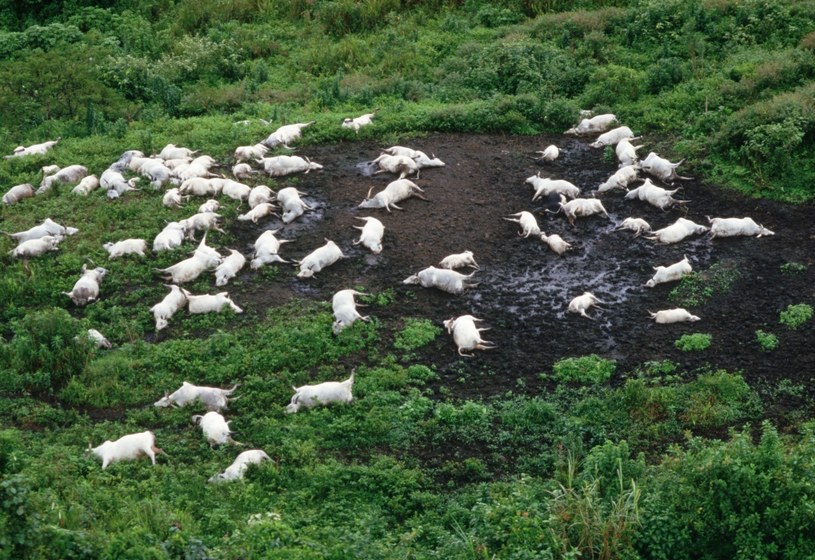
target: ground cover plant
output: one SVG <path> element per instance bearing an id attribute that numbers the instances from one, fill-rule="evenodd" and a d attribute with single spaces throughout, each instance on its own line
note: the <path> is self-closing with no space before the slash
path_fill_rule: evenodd
<path id="1" fill-rule="evenodd" d="M 188 257 L 194 244 L 152 255 L 109 260 L 101 244 L 128 238 L 152 239 L 165 223 L 194 214 L 203 197 L 171 210 L 148 185 L 117 200 L 70 195 L 71 184 L 0 210 L 0 231 L 20 232 L 50 217 L 80 229 L 53 253 L 23 262 L 6 254 L 16 244 L 0 235 L 0 558 L 659 558 L 810 557 L 815 551 L 812 526 L 812 307 L 813 17 L 813 2 L 443 2 L 205 2 L 0 5 L 0 151 L 61 137 L 50 154 L 0 160 L 0 188 L 42 181 L 42 166 L 82 164 L 98 175 L 129 148 L 155 154 L 171 141 L 213 156 L 229 176 L 235 146 L 254 144 L 283 123 L 315 121 L 293 153 L 325 164 L 324 170 L 288 178 L 252 177 L 247 183 L 300 189 L 313 209 L 293 224 L 238 222 L 246 206 L 221 196 L 224 232 L 210 231 L 207 241 L 225 255 L 233 247 L 248 256 L 260 230 L 280 228 L 285 259 L 300 259 L 331 236 L 348 257 L 306 281 L 282 263 L 244 272 L 222 289 L 208 273 L 183 286 L 195 294 L 228 291 L 244 311 L 192 316 L 182 309 L 158 332 L 149 308 L 168 293 L 155 271 Z M 588 193 L 617 169 L 614 155 L 562 134 L 585 109 L 614 112 L 654 150 L 691 169 L 682 190 L 688 206 L 664 211 L 605 195 L 610 218 L 578 219 L 574 228 L 536 204 L 524 179 L 538 172 L 572 180 Z M 402 212 L 370 211 L 387 225 L 381 256 L 355 245 L 359 201 L 394 178 L 366 175 L 366 163 L 391 144 L 411 145 L 446 160 L 446 168 L 424 170 L 417 181 L 430 201 L 408 200 Z M 777 233 L 772 238 L 695 239 L 664 248 L 612 228 L 628 215 L 642 215 L 659 228 L 684 215 L 702 224 L 705 216 L 752 215 Z M 239 388 L 224 414 L 244 448 L 210 446 L 190 418 L 204 407 L 156 408 L 152 403 L 184 383 Z M 473 275 L 479 285 L 459 296 L 401 283 L 409 275 L 461 250 L 473 250 L 482 268 Z M 103 468 L 87 447 L 146 429 L 166 454 Z M 293 386 L 345 379 L 355 370 L 354 401 L 286 414 Z M 480 318 L 496 348 L 463 359 L 441 321 L 469 312 Z M 561 233 L 577 249 L 560 258 L 500 218 L 525 208 L 534 211 L 546 233 Z M 66 297 L 84 264 L 109 268 L 98 302 L 79 308 Z M 356 298 L 365 320 L 333 335 L 331 295 L 348 287 L 370 294 Z M 207 483 L 249 447 L 265 450 L 272 459 L 249 467 L 242 482 Z M 676 284 L 643 288 L 654 266 L 676 261 L 687 253 L 696 271 Z M 693 325 L 654 325 L 647 312 L 683 305 L 702 318 Z M 590 288 L 606 303 L 589 320 L 566 312 L 568 299 Z M 374 124 L 356 132 L 339 126 L 343 118 L 375 111 Z M 551 142 L 561 147 L 561 159 L 547 166 L 531 158 Z M 85 334 L 90 327 L 103 331 L 114 347 L 98 349 Z"/>

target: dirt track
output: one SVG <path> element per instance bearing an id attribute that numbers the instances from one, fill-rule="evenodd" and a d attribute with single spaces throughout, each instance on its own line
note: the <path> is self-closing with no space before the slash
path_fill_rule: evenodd
<path id="1" fill-rule="evenodd" d="M 610 217 L 578 218 L 573 228 L 562 215 L 548 214 L 530 201 L 534 190 L 523 181 L 537 172 L 574 182 L 586 197 L 616 170 L 616 164 L 603 160 L 603 150 L 589 148 L 587 140 L 565 137 L 525 137 L 444 134 L 400 142 L 439 156 L 448 166 L 424 171 L 416 183 L 425 189 L 429 203 L 414 198 L 403 203 L 404 211 L 364 210 L 356 208 L 372 185 L 375 193 L 395 178 L 391 175 L 363 176 L 364 163 L 378 156 L 380 145 L 362 142 L 303 148 L 296 152 L 324 165 L 326 169 L 283 181 L 308 193 L 306 200 L 317 208 L 300 222 L 282 228 L 277 237 L 297 240 L 280 250 L 284 258 L 300 258 L 324 243 L 323 238 L 335 240 L 349 257 L 308 280 L 297 279 L 294 270 L 282 264 L 281 274 L 258 291 L 254 272 L 245 272 L 229 286 L 234 298 L 246 306 L 275 306 L 297 296 L 329 301 L 335 291 L 359 285 L 373 292 L 394 289 L 395 303 L 373 311 L 381 321 L 392 324 L 404 317 L 425 317 L 440 325 L 444 319 L 470 312 L 492 329 L 483 335 L 498 346 L 467 360 L 458 356 L 451 337 L 446 333 L 421 352 L 418 362 L 436 365 L 445 385 L 467 373 L 478 373 L 478 383 L 455 384 L 456 396 L 486 396 L 510 390 L 536 392 L 543 386 L 538 376 L 560 358 L 595 353 L 618 361 L 618 375 L 648 360 L 670 359 L 690 370 L 709 365 L 743 373 L 750 383 L 787 379 L 810 386 L 815 373 L 813 322 L 797 332 L 778 324 L 778 313 L 790 303 L 815 303 L 815 213 L 811 205 L 798 207 L 747 198 L 694 181 L 683 181 L 679 197 L 690 200 L 686 217 L 707 226 L 706 216 L 751 217 L 777 233 L 774 237 L 715 239 L 700 235 L 667 247 L 613 228 L 627 216 L 643 217 L 657 230 L 685 214 L 679 208 L 663 212 L 640 201 L 624 201 L 622 190 L 601 195 Z M 656 326 L 647 313 L 677 306 L 667 298 L 675 283 L 645 289 L 653 267 L 680 261 L 687 254 L 695 271 L 705 271 L 715 264 L 742 272 L 732 288 L 691 311 L 701 317 L 700 322 Z M 473 275 L 480 285 L 460 296 L 403 284 L 401 280 L 447 255 L 471 249 L 482 269 Z M 577 248 L 560 258 L 538 240 L 517 236 L 518 226 L 501 218 L 521 210 L 534 211 L 543 231 L 558 234 Z M 383 252 L 377 256 L 351 242 L 358 238 L 357 215 L 378 217 L 386 227 Z M 609 304 L 591 320 L 566 312 L 570 298 L 589 290 Z M 712 333 L 713 345 L 703 352 L 680 352 L 673 344 L 683 333 Z M 260 230 L 282 227 L 275 219 L 260 226 L 234 225 L 247 253 Z M 781 343 L 776 352 L 763 353 L 754 339 L 756 328 L 776 333 Z M 533 162 L 534 152 L 553 143 L 561 148 L 561 157 L 551 165 Z M 805 273 L 781 272 L 785 263 L 807 264 Z"/>

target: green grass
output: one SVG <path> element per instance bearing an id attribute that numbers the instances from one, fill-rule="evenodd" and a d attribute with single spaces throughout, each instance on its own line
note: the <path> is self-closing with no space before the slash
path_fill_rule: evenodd
<path id="1" fill-rule="evenodd" d="M 712 340 L 712 335 L 705 333 L 694 333 L 683 335 L 675 341 L 675 347 L 685 352 L 697 352 L 705 350 L 711 346 Z"/>
<path id="2" fill-rule="evenodd" d="M 793 329 L 798 329 L 811 320 L 813 313 L 813 308 L 810 304 L 789 304 L 786 309 L 780 312 L 779 317 L 779 323 Z"/>

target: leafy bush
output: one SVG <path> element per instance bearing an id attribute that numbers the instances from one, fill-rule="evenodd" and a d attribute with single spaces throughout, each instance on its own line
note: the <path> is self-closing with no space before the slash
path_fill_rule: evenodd
<path id="1" fill-rule="evenodd" d="M 704 333 L 683 334 L 675 343 L 675 347 L 685 352 L 700 351 L 704 350 L 710 347 L 712 339 L 712 335 Z"/>
<path id="2" fill-rule="evenodd" d="M 616 361 L 603 358 L 593 354 L 587 356 L 561 359 L 553 365 L 553 372 L 555 377 L 559 382 L 564 383 L 576 382 L 583 384 L 597 384 L 605 382 L 612 376 L 616 369 Z"/>
<path id="3" fill-rule="evenodd" d="M 719 262 L 710 266 L 707 270 L 695 272 L 684 276 L 676 287 L 669 292 L 669 299 L 684 307 L 700 307 L 712 297 L 730 292 L 734 283 L 740 279 L 741 273 L 739 269 L 731 263 L 725 262 Z"/>
<path id="4" fill-rule="evenodd" d="M 756 340 L 760 347 L 764 352 L 770 352 L 776 349 L 779 343 L 778 338 L 775 334 L 759 329 L 755 331 Z"/>
<path id="5" fill-rule="evenodd" d="M 779 319 L 780 323 L 792 329 L 797 329 L 801 327 L 811 319 L 813 315 L 813 308 L 810 304 L 789 304 L 786 309 L 780 312 Z"/>

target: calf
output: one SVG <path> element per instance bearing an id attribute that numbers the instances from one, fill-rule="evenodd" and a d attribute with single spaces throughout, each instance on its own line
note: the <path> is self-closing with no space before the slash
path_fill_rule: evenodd
<path id="1" fill-rule="evenodd" d="M 359 295 L 363 296 L 368 295 L 351 289 L 345 289 L 337 292 L 332 299 L 332 308 L 335 320 L 332 326 L 333 333 L 337 335 L 343 330 L 353 324 L 357 319 L 365 321 L 369 320 L 369 316 L 363 316 L 357 311 L 354 296 Z"/>
<path id="2" fill-rule="evenodd" d="M 547 244 L 552 251 L 561 256 L 566 252 L 573 249 L 573 246 L 565 241 L 557 234 L 546 235 L 545 233 L 541 233 L 540 236 L 541 241 Z"/>
<path id="3" fill-rule="evenodd" d="M 549 145 L 545 150 L 541 151 L 536 151 L 537 154 L 541 154 L 539 158 L 534 158 L 538 161 L 549 162 L 553 161 L 559 157 L 559 150 L 557 146 L 553 145 Z"/>
<path id="4" fill-rule="evenodd" d="M 405 279 L 402 284 L 418 284 L 426 288 L 436 288 L 449 293 L 457 295 L 462 293 L 466 289 L 479 285 L 470 281 L 473 275 L 465 275 L 452 270 L 445 269 L 441 269 L 431 266 Z"/>
<path id="5" fill-rule="evenodd" d="M 581 314 L 579 315 L 593 320 L 594 318 L 587 315 L 586 311 L 592 307 L 596 307 L 599 309 L 604 309 L 597 305 L 606 303 L 598 299 L 595 295 L 590 292 L 584 292 L 583 294 L 572 299 L 569 304 L 568 308 L 569 312 Z"/>
<path id="6" fill-rule="evenodd" d="M 641 218 L 636 218 L 628 217 L 619 225 L 615 229 L 615 230 L 627 229 L 635 232 L 635 237 L 637 237 L 643 233 L 647 233 L 651 231 L 651 227 L 648 222 Z"/>
<path id="7" fill-rule="evenodd" d="M 261 143 L 259 143 L 252 146 L 240 146 L 235 150 L 234 155 L 236 162 L 239 163 L 245 161 L 262 159 L 270 149 L 267 146 Z"/>
<path id="8" fill-rule="evenodd" d="M 69 296 L 75 305 L 80 306 L 84 306 L 94 301 L 98 298 L 101 283 L 108 271 L 104 268 L 98 267 L 89 270 L 83 263 L 82 270 L 82 276 L 77 281 L 70 292 L 62 292 L 62 294 Z"/>
<path id="9" fill-rule="evenodd" d="M 153 465 L 156 463 L 155 458 L 156 453 L 161 453 L 167 455 L 161 449 L 155 446 L 155 437 L 153 433 L 149 431 L 138 433 L 123 436 L 115 441 L 108 440 L 96 448 L 89 448 L 90 452 L 102 459 L 102 469 L 106 469 L 109 464 L 121 461 L 130 460 L 134 460 L 145 454 L 149 457 Z"/>
<path id="10" fill-rule="evenodd" d="M 246 180 L 251 179 L 255 175 L 259 173 L 259 171 L 253 169 L 249 164 L 245 163 L 238 163 L 232 167 L 232 173 L 235 178 L 239 180 Z M 258 159 L 257 157 L 252 159 Z"/>
<path id="11" fill-rule="evenodd" d="M 178 284 L 193 281 L 205 271 L 217 267 L 224 259 L 215 251 L 206 246 L 204 237 L 201 243 L 192 256 L 164 269 L 155 269 L 165 274 L 165 280 L 172 280 L 173 283 Z"/>
<path id="12" fill-rule="evenodd" d="M 279 249 L 282 244 L 290 242 L 290 240 L 278 240 L 274 235 L 278 230 L 267 230 L 257 238 L 254 244 L 254 254 L 251 263 L 251 268 L 256 269 L 273 262 L 287 263 L 288 261 L 283 260 L 278 254 Z"/>
<path id="13" fill-rule="evenodd" d="M 489 329 L 478 329 L 475 323 L 482 320 L 470 315 L 463 315 L 456 318 L 452 318 L 444 321 L 443 324 L 452 335 L 455 342 L 458 348 L 458 354 L 464 357 L 472 357 L 473 353 L 465 353 L 465 351 L 480 350 L 487 350 L 495 348 L 494 343 L 481 338 L 480 332 Z"/>
<path id="14" fill-rule="evenodd" d="M 71 165 L 58 171 L 53 175 L 44 178 L 39 188 L 35 194 L 42 194 L 52 189 L 54 185 L 60 183 L 64 184 L 78 182 L 88 175 L 88 170 L 85 166 L 79 165 Z"/>
<path id="15" fill-rule="evenodd" d="M 204 212 L 195 214 L 189 218 L 179 221 L 185 230 L 187 235 L 190 239 L 194 239 L 194 235 L 196 231 L 203 231 L 207 232 L 213 229 L 218 232 L 225 233 L 225 231 L 219 227 L 218 222 L 221 220 L 222 216 L 218 214 L 210 212 Z"/>
<path id="16" fill-rule="evenodd" d="M 22 157 L 30 155 L 40 154 L 41 155 L 47 153 L 59 141 L 59 137 L 57 140 L 44 142 L 45 143 L 35 144 L 27 147 L 19 146 L 13 150 L 13 154 L 4 156 L 5 160 L 16 157 Z"/>
<path id="17" fill-rule="evenodd" d="M 257 205 L 246 213 L 238 216 L 238 221 L 252 221 L 252 223 L 256 223 L 261 219 L 268 216 L 275 215 L 275 206 L 271 203 L 268 202 Z"/>
<path id="18" fill-rule="evenodd" d="M 216 286 L 220 287 L 226 285 L 230 279 L 234 278 L 241 269 L 245 266 L 246 258 L 238 250 L 230 249 L 230 255 L 223 259 L 223 261 L 215 270 Z"/>
<path id="19" fill-rule="evenodd" d="M 251 209 L 262 203 L 273 202 L 275 196 L 272 190 L 268 186 L 260 185 L 253 188 L 250 192 L 248 199 L 248 203 Z"/>
<path id="20" fill-rule="evenodd" d="M 651 288 L 659 284 L 680 280 L 684 276 L 692 272 L 692 268 L 686 255 L 682 260 L 667 267 L 661 266 L 654 267 L 655 273 L 653 277 L 646 282 L 645 286 Z"/>
<path id="21" fill-rule="evenodd" d="M 313 385 L 306 385 L 299 387 L 292 387 L 295 392 L 291 399 L 290 403 L 286 408 L 286 413 L 296 413 L 302 408 L 311 408 L 315 406 L 337 402 L 344 403 L 349 403 L 353 401 L 352 391 L 355 371 L 352 370 L 350 377 L 342 382 L 335 382 L 331 381 Z"/>
<path id="22" fill-rule="evenodd" d="M 774 232 L 758 224 L 749 217 L 741 218 L 710 218 L 708 215 L 707 219 L 711 225 L 710 230 L 710 235 L 711 239 L 718 237 L 749 236 L 756 236 L 758 237 L 774 235 Z"/>
<path id="23" fill-rule="evenodd" d="M 173 144 L 167 144 L 157 156 L 163 160 L 180 159 L 193 157 L 192 156 L 198 152 L 184 147 L 178 147 Z"/>
<path id="24" fill-rule="evenodd" d="M 340 248 L 333 241 L 326 239 L 326 244 L 313 251 L 309 254 L 299 261 L 293 261 L 299 265 L 300 271 L 297 276 L 301 278 L 308 278 L 313 276 L 317 272 L 345 257 Z"/>
<path id="25" fill-rule="evenodd" d="M 220 192 L 221 183 L 212 183 L 211 178 L 203 177 L 193 177 L 182 182 L 179 188 L 179 193 L 197 196 L 217 196 Z"/>
<path id="26" fill-rule="evenodd" d="M 406 179 L 398 179 L 388 184 L 384 190 L 379 192 L 372 199 L 371 195 L 372 187 L 369 190 L 365 200 L 358 206 L 361 208 L 385 208 L 389 213 L 391 207 L 400 210 L 403 209 L 396 204 L 413 196 L 426 201 L 428 200 L 420 194 L 425 192 L 414 183 Z"/>
<path id="27" fill-rule="evenodd" d="M 293 187 L 287 187 L 279 190 L 276 196 L 277 200 L 281 205 L 283 212 L 281 218 L 284 224 L 288 224 L 303 214 L 305 210 L 313 209 L 301 199 L 300 195 L 305 195 Z"/>
<path id="28" fill-rule="evenodd" d="M 238 314 L 243 313 L 243 310 L 235 304 L 230 298 L 227 291 L 216 294 L 193 295 L 182 287 L 182 290 L 187 299 L 187 305 L 189 313 L 194 314 L 201 314 L 213 312 L 217 313 L 222 311 L 228 307 Z"/>
<path id="29" fill-rule="evenodd" d="M 163 196 L 162 201 L 163 206 L 170 208 L 179 208 L 183 205 L 184 197 L 180 193 L 179 188 L 173 188 L 168 190 L 167 190 Z"/>
<path id="30" fill-rule="evenodd" d="M 247 185 L 230 179 L 216 178 L 211 180 L 211 184 L 220 185 L 220 192 L 226 196 L 241 203 L 245 202 L 248 198 L 252 189 Z"/>
<path id="31" fill-rule="evenodd" d="M 244 445 L 232 439 L 231 434 L 233 433 L 229 427 L 229 422 L 218 412 L 214 411 L 210 411 L 203 415 L 192 415 L 192 421 L 201 427 L 204 435 L 211 448 L 217 445 L 229 444 Z"/>
<path id="32" fill-rule="evenodd" d="M 360 239 L 354 242 L 354 245 L 361 244 L 372 251 L 375 255 L 381 253 L 382 249 L 382 240 L 384 233 L 384 226 L 381 221 L 373 217 L 357 217 L 357 219 L 362 220 L 366 222 L 365 226 L 351 226 L 357 229 L 361 230 Z"/>
<path id="33" fill-rule="evenodd" d="M 634 146 L 626 137 L 618 142 L 615 148 L 615 152 L 620 163 L 620 167 L 629 166 L 635 164 L 638 158 L 636 152 L 639 149 L 643 147 L 642 145 L 638 146 Z"/>
<path id="34" fill-rule="evenodd" d="M 661 310 L 655 313 L 649 312 L 651 318 L 655 320 L 656 323 L 661 324 L 670 324 L 680 322 L 693 322 L 701 320 L 698 316 L 693 315 L 683 308 L 674 308 L 676 309 Z"/>
<path id="35" fill-rule="evenodd" d="M 160 399 L 154 403 L 154 406 L 164 408 L 172 406 L 183 407 L 195 402 L 201 402 L 208 411 L 220 411 L 228 408 L 228 400 L 239 385 L 235 384 L 231 389 L 225 389 L 203 386 L 197 386 L 184 381 L 181 387 L 171 394 L 167 393 Z"/>
<path id="36" fill-rule="evenodd" d="M 650 179 L 646 179 L 643 185 L 629 191 L 624 198 L 628 200 L 638 199 L 646 202 L 662 210 L 664 210 L 675 204 L 683 204 L 687 202 L 674 199 L 673 196 L 679 189 L 669 191 L 653 184 Z"/>
<path id="37" fill-rule="evenodd" d="M 142 239 L 127 239 L 119 242 L 108 242 L 103 245 L 103 247 L 109 254 L 109 259 L 112 260 L 122 256 L 135 254 L 144 257 L 148 247 L 147 242 Z"/>
<path id="38" fill-rule="evenodd" d="M 217 200 L 213 199 L 209 199 L 200 205 L 198 209 L 198 213 L 216 213 L 221 209 L 221 204 Z"/>
<path id="39" fill-rule="evenodd" d="M 42 223 L 27 230 L 10 234 L 7 234 L 17 242 L 21 243 L 28 240 L 41 238 L 47 235 L 56 236 L 68 236 L 76 234 L 79 230 L 73 227 L 63 226 L 47 217 Z"/>
<path id="40" fill-rule="evenodd" d="M 386 149 L 382 150 L 383 153 L 394 156 L 400 155 L 408 157 L 414 160 L 420 170 L 429 167 L 442 167 L 446 165 L 445 163 L 434 155 L 428 156 L 425 152 L 401 146 L 393 146 Z"/>
<path id="41" fill-rule="evenodd" d="M 541 231 L 533 214 L 527 211 L 522 211 L 504 218 L 506 220 L 520 224 L 521 230 L 517 235 L 527 238 L 531 235 L 536 237 L 541 235 Z"/>
<path id="42" fill-rule="evenodd" d="M 231 465 L 222 473 L 216 474 L 208 479 L 208 483 L 217 483 L 238 480 L 242 479 L 250 464 L 259 464 L 265 460 L 271 460 L 269 456 L 262 450 L 255 449 L 241 452 Z"/>
<path id="43" fill-rule="evenodd" d="M 108 339 L 97 330 L 91 328 L 86 331 L 87 339 L 92 342 L 95 347 L 99 349 L 103 348 L 108 349 L 112 348 L 112 345 Z"/>
<path id="44" fill-rule="evenodd" d="M 481 269 L 474 259 L 473 252 L 468 250 L 461 253 L 449 255 L 440 261 L 439 266 L 443 269 L 453 269 L 467 267 L 471 267 L 477 270 Z"/>
<path id="45" fill-rule="evenodd" d="M 170 293 L 165 296 L 162 301 L 154 305 L 150 310 L 153 314 L 156 325 L 156 331 L 159 331 L 167 327 L 170 318 L 187 304 L 187 300 L 186 296 L 180 287 L 175 285 L 166 285 L 164 286 L 171 289 Z"/>

